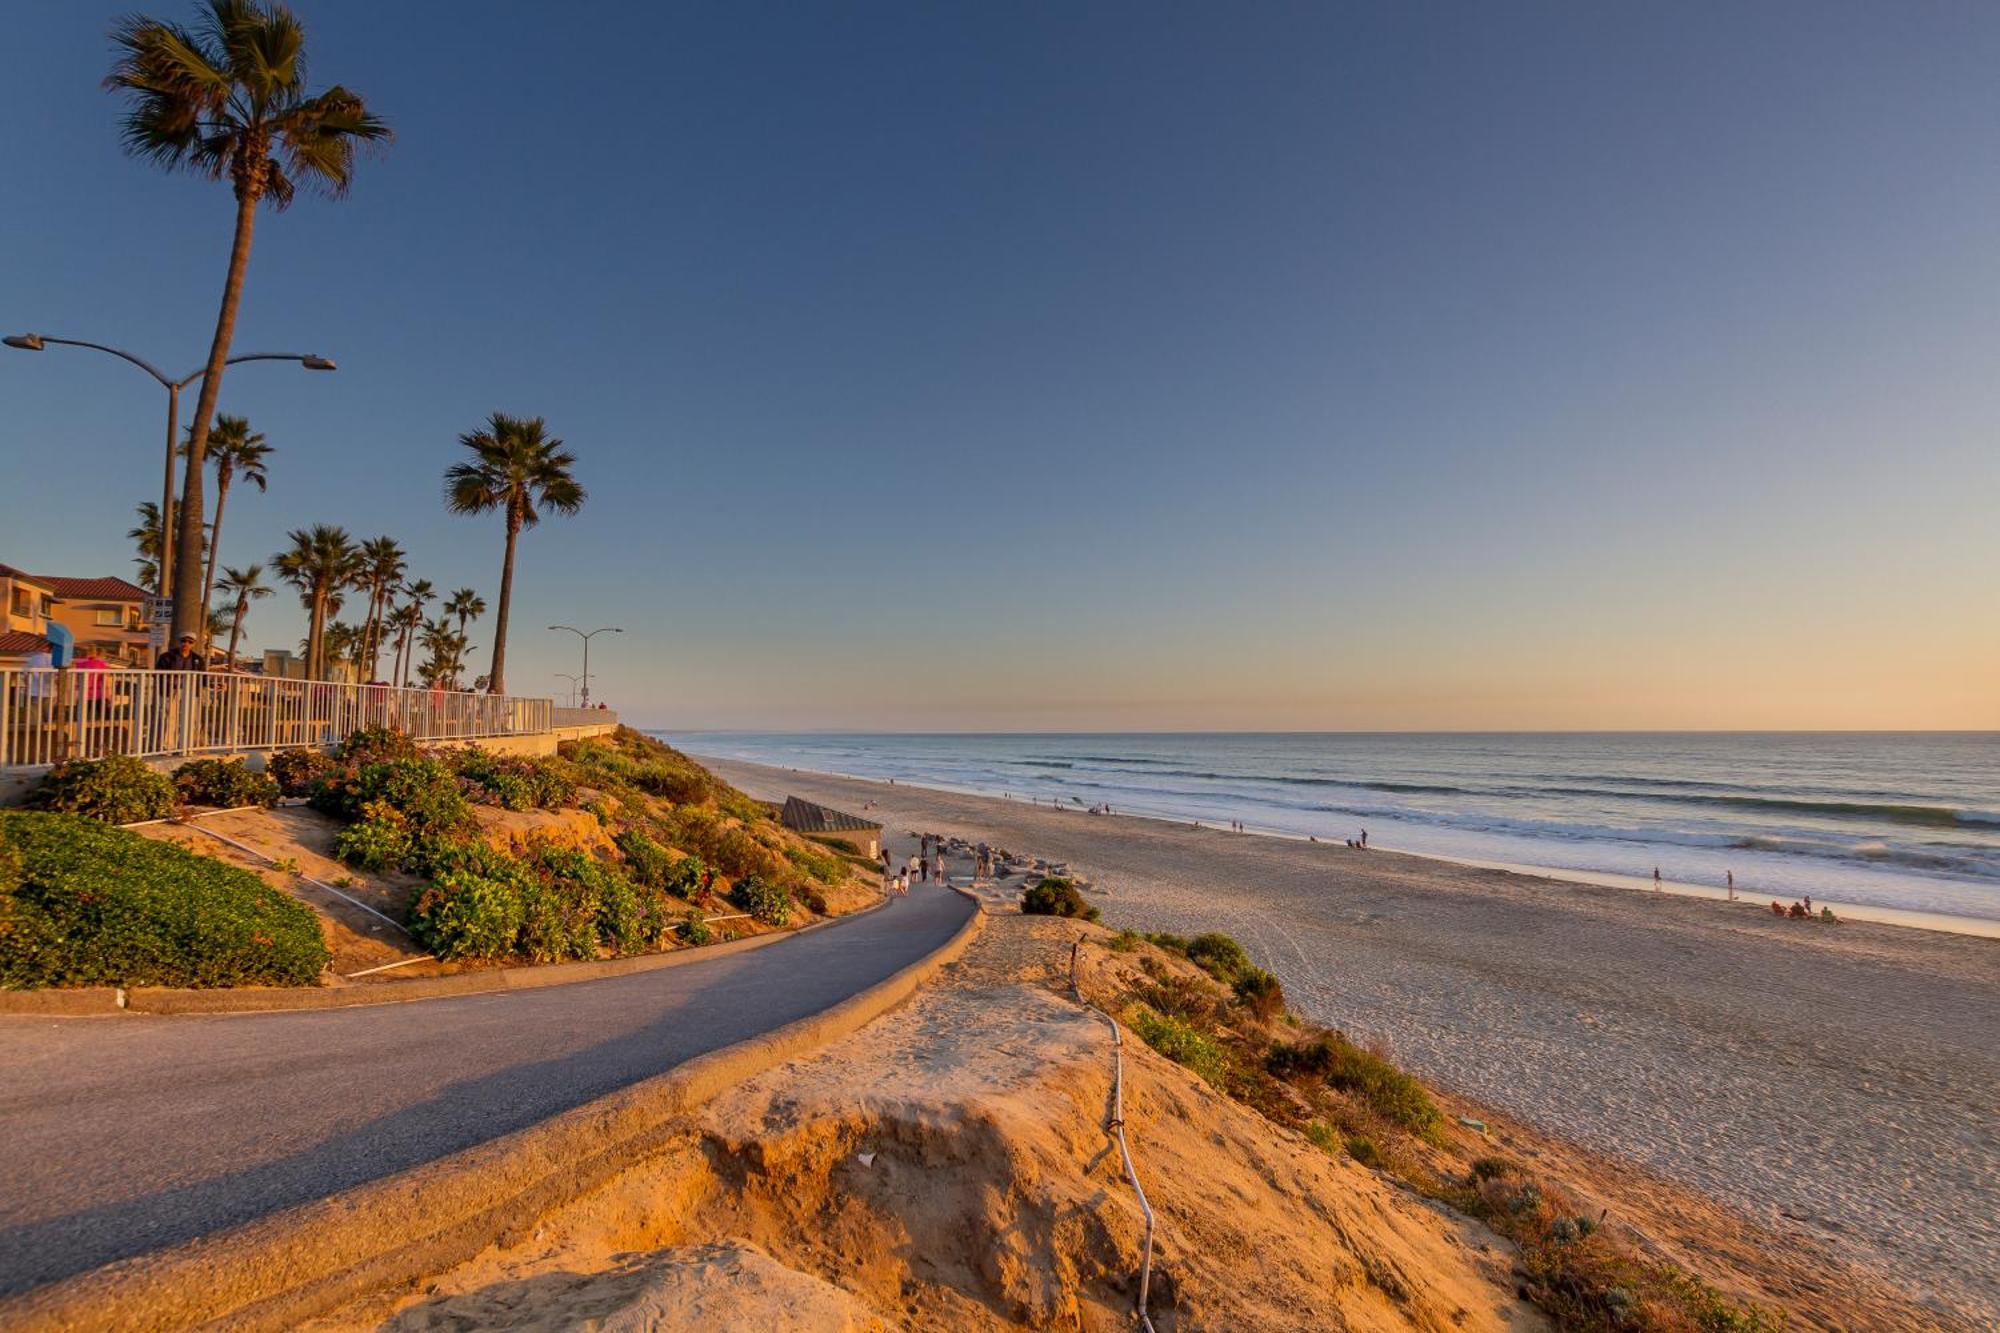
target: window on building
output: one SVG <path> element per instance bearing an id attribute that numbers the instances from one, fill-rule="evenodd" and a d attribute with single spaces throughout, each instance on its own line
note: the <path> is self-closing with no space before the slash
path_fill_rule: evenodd
<path id="1" fill-rule="evenodd" d="M 117 607 L 105 608 L 96 608 L 94 615 L 94 625 L 101 627 L 118 627 L 124 623 L 124 614 L 122 609 Z"/>

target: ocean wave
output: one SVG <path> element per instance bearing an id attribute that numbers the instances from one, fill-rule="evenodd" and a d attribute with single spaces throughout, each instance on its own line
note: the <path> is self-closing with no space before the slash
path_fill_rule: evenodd
<path id="1" fill-rule="evenodd" d="M 1931 827 L 1978 826 L 2000 826 L 2000 812 L 1932 805 L 1810 800 L 1759 796 L 1680 797 L 1684 802 L 1773 812 L 1875 820 L 1887 823 Z"/>

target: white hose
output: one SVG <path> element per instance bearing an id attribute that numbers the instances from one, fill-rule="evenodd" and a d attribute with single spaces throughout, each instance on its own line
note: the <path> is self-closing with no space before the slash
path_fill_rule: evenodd
<path id="1" fill-rule="evenodd" d="M 1114 1018 L 1083 996 L 1078 979 L 1077 964 L 1080 941 L 1073 941 L 1070 962 L 1070 985 L 1077 1002 L 1105 1019 L 1112 1031 L 1114 1054 L 1114 1094 L 1112 1115 L 1105 1127 L 1107 1132 L 1114 1135 L 1121 1154 L 1125 1176 L 1133 1189 L 1146 1223 L 1136 1311 L 1139 1326 L 1147 1333 L 1154 1333 L 1147 1311 L 1154 1240 L 1155 1218 L 1137 1174 L 1126 1140 L 1122 1099 L 1122 1031 Z"/>

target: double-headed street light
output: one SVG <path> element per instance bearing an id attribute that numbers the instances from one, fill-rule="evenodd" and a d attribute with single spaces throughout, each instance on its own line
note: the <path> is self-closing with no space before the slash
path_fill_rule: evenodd
<path id="1" fill-rule="evenodd" d="M 174 464 L 177 448 L 178 420 L 178 397 L 181 390 L 206 375 L 205 367 L 177 381 L 168 377 L 147 361 L 131 353 L 105 345 L 42 334 L 22 334 L 0 339 L 7 346 L 37 353 L 50 344 L 89 348 L 117 356 L 144 370 L 168 390 L 169 402 L 163 488 L 160 510 L 160 549 L 157 560 L 158 583 L 156 591 L 161 598 L 170 595 L 172 553 L 174 549 Z M 258 361 L 292 361 L 309 370 L 332 371 L 338 367 L 331 359 L 312 354 L 259 354 L 231 356 L 224 364 Z"/>
<path id="2" fill-rule="evenodd" d="M 581 677 L 570 673 L 557 672 L 553 675 L 570 681 L 570 703 L 572 707 L 576 706 L 578 685 Z"/>
<path id="3" fill-rule="evenodd" d="M 590 700 L 589 683 L 589 640 L 596 635 L 607 632 L 621 633 L 625 631 L 620 627 L 603 627 L 587 632 L 565 625 L 553 625 L 548 628 L 552 631 L 567 631 L 577 635 L 583 642 L 583 669 L 581 677 L 581 706 L 588 709 Z"/>

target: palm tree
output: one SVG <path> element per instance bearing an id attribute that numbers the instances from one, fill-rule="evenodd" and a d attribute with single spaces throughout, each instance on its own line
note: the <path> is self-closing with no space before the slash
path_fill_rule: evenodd
<path id="1" fill-rule="evenodd" d="M 272 557 L 275 569 L 282 579 L 299 591 L 310 616 L 306 641 L 307 679 L 325 679 L 326 658 L 325 631 L 330 614 L 338 611 L 338 592 L 352 583 L 360 571 L 360 557 L 344 528 L 323 524 L 290 532 L 291 548 Z"/>
<path id="2" fill-rule="evenodd" d="M 482 598 L 471 587 L 453 591 L 442 608 L 445 615 L 457 617 L 459 634 L 463 637 L 467 633 L 469 622 L 482 616 L 487 608 Z"/>
<path id="3" fill-rule="evenodd" d="M 449 680 L 455 685 L 462 664 L 461 660 L 466 644 L 465 637 L 453 630 L 450 621 L 442 615 L 423 624 L 421 642 L 429 656 L 419 671 L 419 677 L 432 686 Z"/>
<path id="4" fill-rule="evenodd" d="M 327 624 L 323 634 L 322 654 L 329 679 L 334 667 L 351 664 L 358 670 L 363 631 L 358 627 L 336 620 Z"/>
<path id="5" fill-rule="evenodd" d="M 128 531 L 127 537 L 135 543 L 136 551 L 135 560 L 142 585 L 152 587 L 157 583 L 161 536 L 160 509 L 157 502 L 147 501 L 139 504 L 136 508 L 140 523 Z"/>
<path id="6" fill-rule="evenodd" d="M 364 571 L 363 580 L 369 596 L 363 627 L 362 654 L 367 663 L 367 677 L 372 680 L 378 675 L 382 616 L 387 612 L 389 599 L 406 574 L 406 554 L 393 538 L 383 536 L 363 543 L 361 549 Z"/>
<path id="7" fill-rule="evenodd" d="M 411 634 L 424 622 L 420 604 L 412 602 L 397 608 L 389 617 L 388 624 L 397 630 L 397 637 L 394 653 L 395 674 L 393 683 L 399 686 L 407 685 L 406 650 Z"/>
<path id="8" fill-rule="evenodd" d="M 122 136 L 127 151 L 170 170 L 185 169 L 215 180 L 229 176 L 236 201 L 235 229 L 221 304 L 188 443 L 174 565 L 174 636 L 195 632 L 200 622 L 202 481 L 212 419 L 234 333 L 259 203 L 268 198 L 279 211 L 290 206 L 301 183 L 338 198 L 350 184 L 356 145 L 387 142 L 389 128 L 368 111 L 362 98 L 338 84 L 314 95 L 304 90 L 304 30 L 288 9 L 272 0 L 207 0 L 205 16 L 196 29 L 139 16 L 123 19 L 112 34 L 120 55 L 104 83 L 130 96 Z"/>
<path id="9" fill-rule="evenodd" d="M 242 568 L 224 568 L 218 585 L 226 598 L 233 599 L 234 604 L 229 633 L 228 662 L 233 670 L 238 646 L 251 601 L 271 596 L 273 589 L 263 581 L 263 566 L 257 562 Z"/>
<path id="10" fill-rule="evenodd" d="M 246 418 L 221 413 L 216 419 L 209 439 L 209 452 L 215 463 L 217 495 L 214 516 L 211 524 L 202 594 L 202 607 L 210 607 L 216 577 L 220 537 L 227 494 L 234 478 L 240 472 L 242 479 L 262 492 L 267 489 L 266 459 L 273 450 L 263 435 L 252 431 Z M 202 651 L 207 651 L 210 642 L 205 638 Z"/>
<path id="11" fill-rule="evenodd" d="M 542 507 L 567 515 L 578 512 L 587 495 L 570 471 L 576 461 L 561 440 L 547 436 L 543 418 L 513 418 L 497 412 L 490 416 L 487 429 L 460 436 L 460 444 L 474 453 L 474 460 L 453 465 L 445 473 L 447 506 L 456 513 L 477 514 L 499 509 L 504 512 L 506 539 L 489 682 L 489 691 L 504 694 L 504 665 L 517 541 L 521 529 L 538 524 Z"/>

